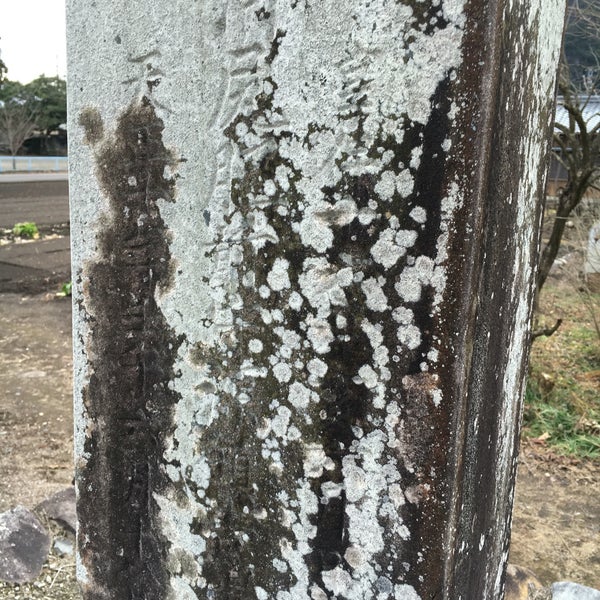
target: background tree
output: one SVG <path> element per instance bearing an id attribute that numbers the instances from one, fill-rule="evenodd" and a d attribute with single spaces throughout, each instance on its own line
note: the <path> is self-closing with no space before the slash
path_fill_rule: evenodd
<path id="1" fill-rule="evenodd" d="M 36 105 L 32 100 L 26 86 L 17 82 L 4 80 L 0 86 L 0 139 L 4 140 L 13 158 L 13 169 L 16 169 L 15 157 L 25 141 L 35 131 L 37 115 Z"/>
<path id="2" fill-rule="evenodd" d="M 29 101 L 35 107 L 36 119 L 36 127 L 44 138 L 42 147 L 46 147 L 48 138 L 51 132 L 65 125 L 67 116 L 66 101 L 66 81 L 58 77 L 49 77 L 42 75 L 25 86 Z"/>
<path id="3" fill-rule="evenodd" d="M 567 25 L 564 42 L 564 64 L 568 64 L 570 80 L 577 83 L 581 89 L 591 91 L 597 82 L 596 74 L 600 65 L 600 38 L 599 34 L 600 16 L 600 9 L 596 4 L 596 0 L 570 0 L 567 17 Z"/>
<path id="4" fill-rule="evenodd" d="M 0 85 L 0 137 L 8 147 L 13 157 L 17 154 L 25 142 L 36 130 L 42 139 L 41 149 L 46 150 L 48 146 L 48 139 L 52 131 L 58 129 L 66 123 L 66 82 L 58 77 L 49 77 L 43 75 L 26 84 L 5 79 Z"/>
<path id="5" fill-rule="evenodd" d="M 6 65 L 5 64 L 0 57 L 0 84 L 1 84 L 4 78 L 4 75 L 7 71 Z"/>
<path id="6" fill-rule="evenodd" d="M 7 68 L 1 57 L 1 49 L 0 52 L 0 85 L 1 85 L 4 78 L 5 73 L 7 72 Z"/>
<path id="7" fill-rule="evenodd" d="M 600 73 L 600 8 L 591 0 L 572 0 L 568 6 L 565 42 L 559 72 L 558 86 L 559 96 L 558 103 L 563 106 L 568 115 L 568 123 L 555 122 L 554 157 L 565 168 L 567 175 L 566 185 L 558 191 L 556 211 L 549 238 L 542 251 L 537 279 L 538 294 L 545 282 L 558 253 L 568 218 L 579 205 L 589 188 L 596 188 L 600 183 L 600 125 L 595 125 L 587 109 L 591 96 L 597 93 Z"/>

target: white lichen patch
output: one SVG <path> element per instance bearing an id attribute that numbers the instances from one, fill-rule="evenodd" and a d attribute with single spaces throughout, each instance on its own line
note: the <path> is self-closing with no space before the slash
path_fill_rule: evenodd
<path id="1" fill-rule="evenodd" d="M 423 207 L 417 206 L 409 213 L 410 217 L 416 222 L 420 224 L 424 224 L 427 219 L 427 215 L 426 211 Z"/>
<path id="2" fill-rule="evenodd" d="M 248 350 L 253 354 L 262 352 L 263 348 L 263 344 L 261 340 L 257 339 L 251 339 L 248 345 Z"/>
<path id="3" fill-rule="evenodd" d="M 375 187 L 375 191 L 381 199 L 386 200 L 391 200 L 393 197 L 396 190 L 396 176 L 393 171 L 385 171 L 380 174 L 379 180 Z"/>
<path id="4" fill-rule="evenodd" d="M 397 330 L 397 337 L 400 343 L 406 347 L 411 350 L 418 348 L 421 343 L 422 338 L 420 329 L 414 325 L 401 325 Z"/>
<path id="5" fill-rule="evenodd" d="M 255 586 L 254 590 L 256 595 L 256 600 L 269 600 L 269 596 L 266 590 L 263 588 L 259 586 Z"/>
<path id="6" fill-rule="evenodd" d="M 276 186 L 274 181 L 270 180 L 267 180 L 264 184 L 263 186 L 264 192 L 266 196 L 273 196 L 276 194 L 277 190 Z"/>
<path id="7" fill-rule="evenodd" d="M 378 240 L 371 248 L 370 252 L 374 260 L 386 268 L 390 268 L 396 264 L 400 258 L 404 256 L 409 248 L 413 246 L 417 238 L 417 232 L 409 230 L 396 231 L 393 227 L 383 230 Z"/>
<path id="8" fill-rule="evenodd" d="M 394 597 L 399 599 L 406 600 L 422 600 L 420 595 L 416 591 L 413 586 L 406 584 L 396 584 L 394 587 Z"/>
<path id="9" fill-rule="evenodd" d="M 304 448 L 304 473 L 307 478 L 317 478 L 321 476 L 325 470 L 332 470 L 335 466 L 331 458 L 327 456 L 323 448 L 320 444 L 312 443 L 314 444 L 306 444 Z"/>
<path id="10" fill-rule="evenodd" d="M 268 284 L 273 291 L 279 292 L 290 287 L 290 282 L 288 274 L 289 262 L 285 259 L 281 258 L 277 258 L 274 263 L 272 268 L 267 277 Z"/>
<path id="11" fill-rule="evenodd" d="M 294 382 L 289 386 L 288 401 L 297 411 L 303 411 L 307 409 L 312 397 L 312 399 L 317 400 L 316 394 L 299 382 Z"/>
<path id="12" fill-rule="evenodd" d="M 370 252 L 376 262 L 377 262 L 386 268 L 390 268 L 394 266 L 402 256 L 406 255 L 406 248 L 397 244 L 395 240 L 396 234 L 392 227 L 382 232 L 377 242 L 372 247 Z"/>
<path id="13" fill-rule="evenodd" d="M 366 304 L 369 309 L 378 312 L 382 312 L 388 310 L 388 302 L 383 290 L 383 286 L 385 282 L 384 277 L 377 278 L 379 279 L 372 278 L 368 278 L 361 283 L 362 290 L 366 297 Z"/>
<path id="14" fill-rule="evenodd" d="M 399 281 L 395 284 L 395 288 L 399 296 L 406 302 L 418 302 L 421 298 L 422 290 L 423 286 L 433 285 L 440 294 L 443 290 L 445 285 L 445 280 L 442 268 L 436 268 L 433 260 L 424 256 L 420 256 L 415 260 L 415 264 L 404 269 L 400 276 Z"/>
<path id="15" fill-rule="evenodd" d="M 362 383 L 369 389 L 375 388 L 378 382 L 378 378 L 376 373 L 370 365 L 364 365 L 359 369 L 358 373 L 361 384 Z"/>
<path id="16" fill-rule="evenodd" d="M 307 332 L 307 339 L 311 344 L 313 349 L 317 354 L 322 355 L 329 353 L 331 343 L 333 342 L 335 338 L 327 320 L 309 316 L 307 320 L 308 329 Z"/>
<path id="17" fill-rule="evenodd" d="M 273 366 L 273 373 L 277 380 L 281 383 L 285 383 L 289 382 L 292 376 L 292 369 L 287 363 L 283 362 L 279 362 Z"/>
<path id="18" fill-rule="evenodd" d="M 409 169 L 403 169 L 397 177 L 395 182 L 397 191 L 400 196 L 404 198 L 408 197 L 413 193 L 414 187 L 414 178 Z"/>
<path id="19" fill-rule="evenodd" d="M 318 358 L 313 358 L 307 363 L 307 368 L 311 376 L 317 379 L 324 377 L 328 370 L 327 364 L 322 360 Z"/>
<path id="20" fill-rule="evenodd" d="M 288 301 L 290 308 L 296 311 L 300 310 L 304 301 L 301 295 L 297 291 L 293 291 L 290 295 Z"/>
<path id="21" fill-rule="evenodd" d="M 343 288 L 349 286 L 353 280 L 352 268 L 348 267 L 336 269 L 324 258 L 309 258 L 304 262 L 303 271 L 299 278 L 299 284 L 302 295 L 307 299 L 310 305 L 318 309 L 323 316 L 328 316 L 331 306 L 344 306 L 348 303 Z"/>

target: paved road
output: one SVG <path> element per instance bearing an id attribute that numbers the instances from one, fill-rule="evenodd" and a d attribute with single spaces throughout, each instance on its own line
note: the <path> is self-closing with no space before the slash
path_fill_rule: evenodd
<path id="1" fill-rule="evenodd" d="M 67 172 L 54 172 L 32 173 L 27 173 L 19 172 L 15 173 L 9 172 L 0 173 L 0 183 L 6 183 L 40 181 L 68 180 L 68 176 Z"/>
<path id="2" fill-rule="evenodd" d="M 35 176 L 19 176 L 26 181 L 7 182 L 4 175 L 0 180 L 0 228 L 11 228 L 16 222 L 32 221 L 39 225 L 52 225 L 65 223 L 69 221 L 68 195 L 68 183 L 65 178 L 46 181 L 38 181 Z"/>
<path id="3" fill-rule="evenodd" d="M 36 292 L 46 290 L 59 290 L 60 284 L 70 280 L 70 240 L 67 227 L 55 227 L 69 222 L 68 200 L 68 184 L 65 178 L 40 181 L 34 176 L 28 175 L 20 177 L 26 181 L 6 182 L 4 178 L 0 178 L 0 228 L 9 229 L 17 222 L 30 221 L 35 222 L 43 231 L 55 230 L 67 235 L 24 243 L 12 243 L 0 246 L 0 292 Z"/>

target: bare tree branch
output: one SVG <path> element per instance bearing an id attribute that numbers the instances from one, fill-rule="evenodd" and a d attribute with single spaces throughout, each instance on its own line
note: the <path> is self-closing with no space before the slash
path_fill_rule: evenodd
<path id="1" fill-rule="evenodd" d="M 13 168 L 15 168 L 15 164 L 14 158 L 22 146 L 25 140 L 32 134 L 35 129 L 35 112 L 30 109 L 26 103 L 10 102 L 5 102 L 0 108 L 0 136 L 4 137 L 13 157 Z"/>
<path id="2" fill-rule="evenodd" d="M 559 328 L 562 324 L 562 319 L 558 319 L 554 325 L 550 328 L 542 328 L 535 330 L 531 331 L 531 339 L 533 340 L 543 336 L 548 337 L 554 334 Z"/>
<path id="3" fill-rule="evenodd" d="M 588 52 L 585 65 L 576 65 L 583 68 L 582 79 L 573 65 L 568 65 L 566 48 L 564 49 L 559 70 L 559 94 L 557 111 L 565 111 L 566 115 L 561 122 L 557 119 L 554 126 L 554 159 L 565 168 L 567 181 L 557 194 L 557 206 L 549 238 L 542 249 L 537 280 L 537 291 L 538 295 L 545 282 L 559 250 L 567 220 L 579 205 L 589 189 L 598 187 L 600 183 L 600 115 L 589 114 L 591 106 L 597 105 L 598 80 L 600 73 L 600 45 L 598 52 Z M 567 16 L 567 37 L 590 41 L 590 49 L 600 36 L 600 8 L 588 0 L 570 0 Z"/>

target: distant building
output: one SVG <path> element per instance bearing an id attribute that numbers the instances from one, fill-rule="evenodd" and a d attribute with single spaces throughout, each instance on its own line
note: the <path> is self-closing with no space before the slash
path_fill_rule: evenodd
<path id="1" fill-rule="evenodd" d="M 48 135 L 36 132 L 29 138 L 25 141 L 19 153 L 25 155 L 60 156 L 67 156 L 67 133 L 66 126 L 62 126 L 54 130 L 50 131 Z"/>
<path id="2" fill-rule="evenodd" d="M 546 193 L 550 196 L 556 196 L 558 190 L 566 185 L 567 177 L 566 168 L 556 159 L 555 152 L 560 152 L 560 148 L 554 146 L 547 179 Z M 600 122 L 600 95 L 585 96 L 581 98 L 581 104 L 583 107 L 582 114 L 583 118 L 587 125 L 588 132 L 599 126 Z M 555 122 L 569 128 L 569 114 L 563 104 L 563 96 L 558 96 L 555 117 Z M 600 192 L 593 189 L 589 189 L 585 196 L 590 197 L 600 198 Z M 555 134 L 559 134 L 559 129 L 555 127 Z M 600 155 L 597 160 L 600 167 Z"/>

